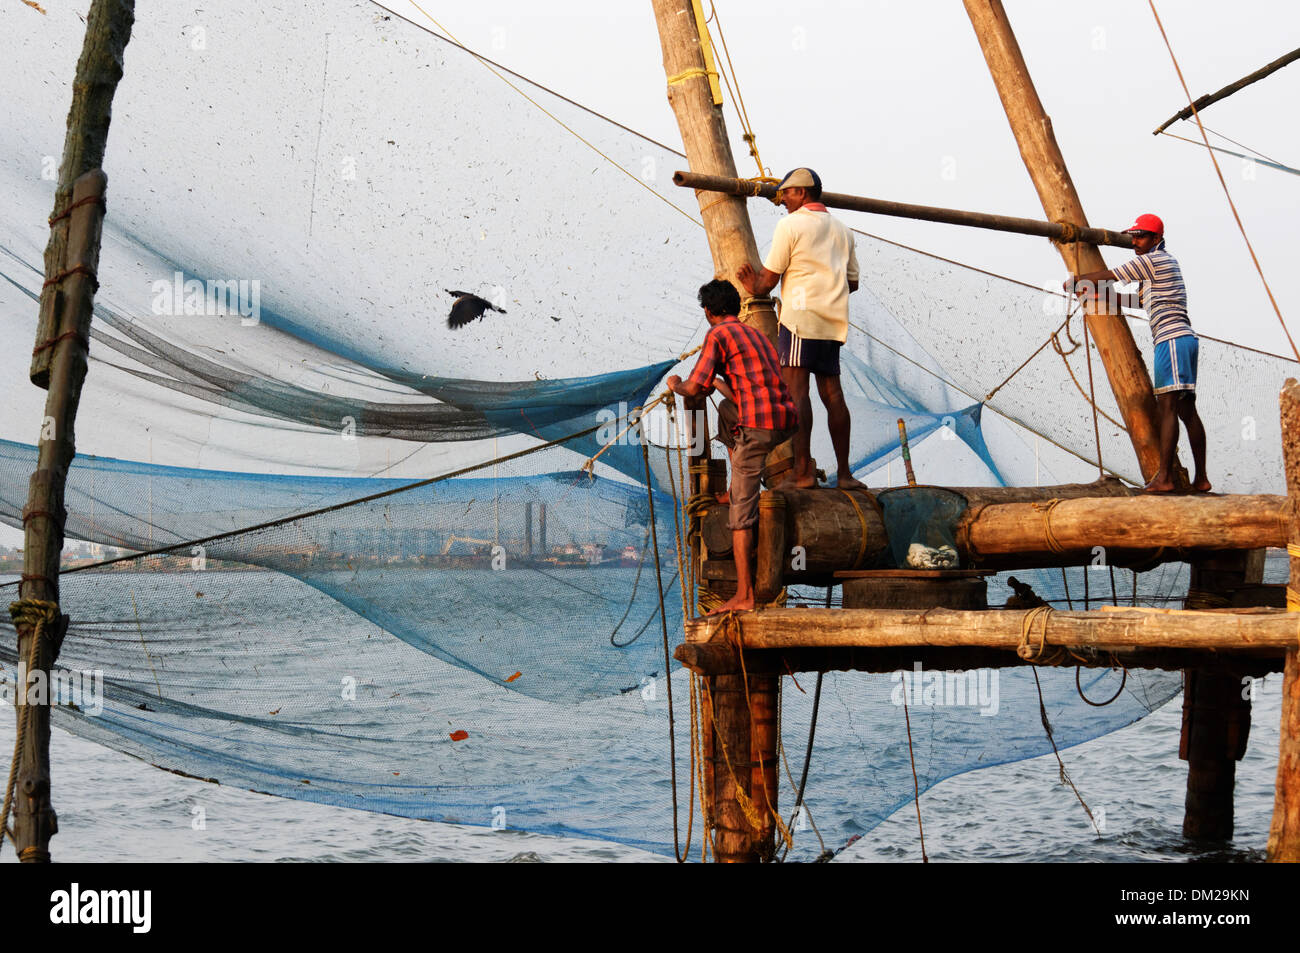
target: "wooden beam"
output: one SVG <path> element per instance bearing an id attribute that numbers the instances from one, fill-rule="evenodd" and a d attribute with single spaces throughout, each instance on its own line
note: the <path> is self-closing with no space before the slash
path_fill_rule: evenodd
<path id="1" fill-rule="evenodd" d="M 1275 495 L 1214 496 L 1210 495 L 1175 496 L 1138 494 L 1121 486 L 1111 488 L 1114 496 L 1088 497 L 1089 484 L 1047 488 L 962 488 L 969 505 L 955 523 L 956 545 L 963 566 L 1008 569 L 1092 564 L 1100 555 L 1108 565 L 1140 564 L 1161 556 L 1178 557 L 1192 551 L 1244 550 L 1285 545 L 1288 529 L 1289 498 Z M 890 546 L 884 519 L 867 491 L 839 492 L 782 488 L 786 517 L 786 581 L 802 581 L 812 575 L 873 566 Z M 730 531 L 726 526 L 726 506 L 712 506 L 703 518 L 703 537 L 711 554 L 730 552 Z M 791 565 L 793 547 L 798 547 L 798 565 Z M 1024 502 L 1012 502 L 1020 494 Z"/>
<path id="2" fill-rule="evenodd" d="M 735 178 L 737 173 L 720 105 L 716 104 L 713 91 L 717 70 L 702 40 L 696 3 L 691 0 L 652 0 L 662 48 L 665 72 L 668 79 L 668 99 L 679 124 L 685 152 L 692 171 Z M 696 194 L 712 257 L 715 275 L 735 283 L 736 270 L 746 262 L 758 270 L 762 265 L 744 198 L 719 196 L 702 190 Z M 762 330 L 775 344 L 777 327 L 774 306 L 770 298 L 752 298 L 745 320 Z"/>
<path id="3" fill-rule="evenodd" d="M 745 667 L 748 672 L 793 673 L 828 671 L 859 671 L 879 673 L 911 669 L 919 661 L 927 671 L 962 671 L 977 668 L 1002 668 L 1030 665 L 1011 649 L 959 647 L 912 646 L 901 648 L 854 647 L 747 650 Z M 1238 682 L 1243 676 L 1260 677 L 1283 670 L 1284 650 L 1240 650 L 1230 654 L 1212 651 L 1173 649 L 1155 649 L 1110 653 L 1080 653 L 1080 659 L 1070 658 L 1071 664 L 1100 668 L 1111 668 L 1116 660 L 1127 668 L 1178 671 L 1189 667 L 1231 674 Z M 733 645 L 716 642 L 684 642 L 675 649 L 675 657 L 687 668 L 701 675 L 738 674 L 741 670 Z"/>
<path id="4" fill-rule="evenodd" d="M 123 56 L 134 22 L 134 0 L 93 0 L 86 17 L 87 25 L 83 48 L 77 64 L 64 147 L 51 217 L 57 216 L 70 204 L 74 182 L 88 171 L 102 167 L 111 115 L 111 104 L 117 85 L 123 74 Z M 48 387 L 53 356 L 51 348 L 40 346 L 55 337 L 58 285 L 47 285 L 42 288 L 36 337 L 37 349 L 33 354 L 29 374 L 31 381 L 42 389 Z M 69 219 L 63 218 L 52 225 L 45 255 L 46 279 L 65 271 L 69 226 Z"/>
<path id="5" fill-rule="evenodd" d="M 1091 500 L 1087 499 L 1064 500 L 1048 509 L 1041 503 L 990 504 L 979 510 L 967 510 L 962 521 L 967 554 L 973 555 L 1005 555 L 1091 549 L 1095 547 L 1127 549 L 1155 546 L 1189 549 L 1241 550 L 1286 544 L 1289 505 L 1287 497 L 1272 495 L 1234 496 L 1145 496 L 1122 499 Z"/>
<path id="6" fill-rule="evenodd" d="M 709 642 L 727 637 L 726 626 L 737 625 L 744 649 L 767 649 L 861 647 L 963 646 L 1017 650 L 1026 639 L 1031 649 L 1056 647 L 1102 652 L 1165 648 L 1229 652 L 1240 649 L 1280 651 L 1296 645 L 1297 623 L 1290 613 L 1268 610 L 1218 612 L 1113 608 L 1090 612 L 1054 611 L 1029 618 L 1031 610 L 772 609 L 687 621 L 686 642 Z"/>
<path id="7" fill-rule="evenodd" d="M 1000 0 L 963 0 L 1024 160 L 1049 220 L 1085 227 L 1088 223 L 1052 129 L 1051 121 L 1043 108 Z M 1109 311 L 1102 295 L 1088 301 L 1086 322 L 1106 369 L 1112 390 L 1133 444 L 1144 479 L 1150 480 L 1160 468 L 1158 431 L 1154 396 L 1150 378 L 1127 323 L 1119 310 Z M 1057 245 L 1067 269 L 1075 275 L 1107 269 L 1097 245 L 1081 241 Z"/>
<path id="8" fill-rule="evenodd" d="M 1269 835 L 1267 855 L 1271 862 L 1300 862 L 1300 657 L 1294 644 L 1286 652 L 1281 709 L 1281 724 L 1274 810 Z M 1294 619 L 1300 608 L 1300 548 L 1300 465 L 1300 382 L 1291 377 L 1284 384 L 1280 398 L 1282 447 L 1289 497 L 1292 507 L 1288 539 L 1290 574 L 1287 594 L 1288 616 Z"/>
<path id="9" fill-rule="evenodd" d="M 844 193 L 823 192 L 822 203 L 829 207 L 847 210 L 1044 237 L 1057 241 L 1076 238 L 1083 241 L 1132 249 L 1132 237 L 1125 233 L 1096 228 L 1073 229 L 1058 223 L 1025 218 L 896 202 Z M 673 177 L 674 184 L 719 194 L 775 200 L 777 195 L 776 185 L 759 181 L 681 171 L 676 171 Z"/>
<path id="10" fill-rule="evenodd" d="M 1271 62 L 1259 69 L 1211 94 L 1203 95 L 1168 119 L 1153 131 L 1153 135 L 1157 135 L 1176 122 L 1191 117 L 1194 112 L 1199 113 L 1206 107 L 1266 77 L 1277 70 L 1300 58 L 1300 49 L 1296 49 Z"/>

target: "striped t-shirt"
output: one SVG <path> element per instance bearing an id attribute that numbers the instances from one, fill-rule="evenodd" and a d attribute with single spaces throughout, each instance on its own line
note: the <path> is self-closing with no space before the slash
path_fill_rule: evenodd
<path id="1" fill-rule="evenodd" d="M 1140 282 L 1139 300 L 1143 309 L 1148 312 L 1154 344 L 1194 333 L 1187 314 L 1187 294 L 1178 262 L 1166 249 L 1165 242 L 1161 241 L 1153 250 L 1114 268 L 1112 272 L 1120 282 Z"/>

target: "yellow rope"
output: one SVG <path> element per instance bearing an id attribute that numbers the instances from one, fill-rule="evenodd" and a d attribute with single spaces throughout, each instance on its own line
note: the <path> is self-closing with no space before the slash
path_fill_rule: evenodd
<path id="1" fill-rule="evenodd" d="M 16 630 L 25 627 L 32 629 L 29 654 L 22 684 L 16 681 L 14 703 L 18 710 L 18 723 L 10 771 L 3 804 L 0 810 L 0 841 L 7 836 L 17 849 L 16 837 L 8 824 L 24 740 L 27 730 L 30 708 L 26 700 L 26 677 L 37 668 L 40 648 L 51 626 L 57 626 L 60 615 L 58 603 L 44 600 L 30 599 L 21 599 L 10 604 L 9 611 Z M 44 852 L 39 848 L 30 848 L 20 854 L 20 860 L 25 852 L 34 855 Z"/>
<path id="2" fill-rule="evenodd" d="M 1051 606 L 1045 605 L 1029 610 L 1022 620 L 1022 636 L 1016 652 L 1023 659 L 1035 664 L 1055 665 L 1066 655 L 1065 651 L 1058 647 L 1045 656 L 1048 616 L 1054 611 Z M 1031 645 L 1031 635 L 1034 624 L 1039 624 L 1038 644 L 1036 648 Z"/>
<path id="3" fill-rule="evenodd" d="M 1041 513 L 1046 542 L 1050 551 L 1056 553 L 1063 553 L 1064 551 L 1051 529 L 1050 518 L 1052 510 L 1063 501 L 1058 498 L 1054 498 L 1043 503 L 1036 502 L 1032 504 L 1033 508 Z"/>
<path id="4" fill-rule="evenodd" d="M 740 83 L 730 56 L 720 18 L 711 0 L 711 13 L 709 19 L 715 23 L 731 77 L 729 80 L 725 70 L 722 76 L 736 105 L 737 114 L 742 130 L 742 137 L 749 147 L 750 153 L 756 162 L 760 178 L 768 177 L 768 173 L 762 162 L 757 145 L 757 137 L 750 122 L 740 87 Z M 700 22 L 698 0 L 692 0 L 697 12 L 697 22 Z M 707 21 L 702 21 L 702 34 L 707 35 Z M 716 102 L 722 104 L 720 98 Z"/>
<path id="5" fill-rule="evenodd" d="M 711 71 L 701 67 L 691 67 L 681 72 L 668 77 L 667 83 L 670 87 L 678 85 L 694 77 L 704 77 L 715 78 L 719 75 L 714 71 Z"/>
<path id="6" fill-rule="evenodd" d="M 665 393 L 629 413 L 629 424 L 584 463 L 580 470 L 591 478 L 595 479 L 594 466 L 597 459 L 611 447 L 617 445 L 623 436 L 640 423 L 648 412 L 671 395 L 672 391 L 666 391 Z"/>
<path id="7" fill-rule="evenodd" d="M 1297 558 L 1300 558 L 1300 545 L 1292 543 L 1288 543 L 1286 549 L 1289 556 Z"/>
<path id="8" fill-rule="evenodd" d="M 860 567 L 867 551 L 868 527 L 865 517 L 857 501 L 851 493 L 843 489 L 839 489 L 849 500 L 860 523 L 861 533 L 860 549 L 852 567 L 855 571 Z"/>

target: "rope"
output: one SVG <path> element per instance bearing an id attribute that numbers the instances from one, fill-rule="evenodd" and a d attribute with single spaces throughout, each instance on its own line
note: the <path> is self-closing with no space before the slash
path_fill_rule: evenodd
<path id="1" fill-rule="evenodd" d="M 97 562 L 61 569 L 60 576 L 151 556 L 169 553 L 179 549 L 226 539 L 259 530 L 285 525 L 292 522 L 341 510 L 431 485 L 491 466 L 510 461 L 589 435 L 603 428 L 606 424 L 597 424 L 584 430 L 490 460 L 468 466 L 440 475 L 347 501 L 207 536 Z M 20 584 L 17 580 L 0 584 L 0 589 Z"/>
<path id="2" fill-rule="evenodd" d="M 667 86 L 676 86 L 692 78 L 699 77 L 716 78 L 719 73 L 700 67 L 691 67 L 681 72 L 668 77 L 667 82 Z"/>
<path id="3" fill-rule="evenodd" d="M 1072 353 L 1082 345 L 1076 344 L 1075 348 L 1067 351 L 1060 345 L 1058 340 L 1053 336 L 1052 342 L 1054 350 L 1060 355 L 1070 377 L 1080 394 L 1090 405 L 1094 413 L 1103 416 L 1113 425 L 1123 432 L 1128 432 L 1126 425 L 1112 417 L 1098 406 L 1095 402 L 1082 387 L 1066 359 L 1067 355 Z M 1095 463 L 1101 468 L 1100 460 L 1093 461 L 1081 456 L 1079 457 L 1090 463 Z M 1087 334 L 1085 321 L 1085 340 Z M 1090 353 L 1088 357 L 1090 368 Z M 1067 327 L 1067 338 L 1069 336 Z"/>
<path id="4" fill-rule="evenodd" d="M 31 640 L 23 684 L 15 683 L 15 705 L 18 709 L 18 724 L 8 781 L 0 814 L 0 842 L 6 835 L 17 849 L 17 841 L 8 823 L 27 729 L 31 705 L 26 700 L 26 677 L 37 668 L 40 650 L 50 627 L 58 625 L 60 615 L 58 602 L 33 599 L 21 599 L 10 604 L 9 610 L 15 629 L 25 626 L 31 628 Z M 32 856 L 38 855 L 42 848 L 36 848 Z M 23 852 L 18 855 L 23 859 Z"/>
<path id="5" fill-rule="evenodd" d="M 1192 110 L 1192 115 L 1196 122 L 1237 225 L 1255 266 L 1268 297 L 1286 337 L 1297 359 L 1300 360 L 1300 353 L 1283 318 L 1280 308 L 1266 279 L 1257 256 L 1250 241 L 1229 190 L 1213 149 L 1210 145 L 1198 112 L 1156 8 L 1153 0 L 1148 0 L 1149 5 L 1171 58 L 1174 67 Z"/>
<path id="6" fill-rule="evenodd" d="M 75 274 L 81 274 L 88 278 L 91 282 L 93 290 L 98 291 L 99 282 L 95 271 L 85 264 L 79 264 L 57 273 L 43 282 L 42 289 L 52 286 Z"/>
<path id="7" fill-rule="evenodd" d="M 1272 160 L 1248 146 L 1241 145 L 1242 147 L 1263 157 L 1259 159 L 1218 146 L 1209 146 L 1211 150 L 1247 160 L 1280 171 L 1295 175 L 1300 175 L 1300 170 Z M 1179 141 L 1201 147 L 1203 143 L 1162 130 L 1160 134 Z M 1235 141 L 1223 135 L 1230 143 Z M 1207 131 L 1214 132 L 1207 127 Z M 1222 136 L 1219 132 L 1214 134 Z"/>
<path id="8" fill-rule="evenodd" d="M 1113 696 L 1104 702 L 1095 702 L 1086 697 L 1081 686 L 1080 674 L 1082 666 L 1076 666 L 1076 673 L 1075 677 L 1076 687 L 1079 697 L 1087 704 L 1093 707 L 1105 707 L 1114 702 L 1119 698 L 1125 687 L 1128 673 L 1127 668 L 1121 665 L 1123 673 L 1120 685 Z M 1112 660 L 1117 661 L 1113 655 L 1112 653 Z"/>
<path id="9" fill-rule="evenodd" d="M 78 341 L 82 344 L 83 349 L 89 352 L 89 339 L 78 330 L 72 330 L 49 339 L 35 346 L 32 351 L 33 357 L 43 351 L 53 347 L 63 340 L 74 339 Z"/>
<path id="10" fill-rule="evenodd" d="M 735 104 L 742 131 L 742 137 L 749 147 L 750 154 L 757 162 L 759 178 L 765 178 L 769 174 L 762 162 L 757 145 L 757 138 L 749 119 L 741 91 L 739 79 L 731 59 L 722 28 L 721 20 L 717 13 L 714 3 L 710 0 L 711 16 L 705 21 L 706 29 L 708 21 L 713 21 L 716 25 L 728 69 L 723 71 L 723 78 Z M 730 71 L 731 79 L 727 78 L 726 71 Z"/>
<path id="11" fill-rule="evenodd" d="M 624 167 L 548 110 L 526 92 L 506 78 L 503 72 L 512 72 L 512 75 L 520 75 L 507 70 L 503 67 L 499 70 L 489 60 L 460 43 L 451 32 L 435 19 L 414 0 L 410 3 L 450 39 L 452 43 L 471 55 L 505 84 L 520 95 L 545 115 L 607 162 L 621 171 L 640 186 L 689 220 L 702 227 L 702 223 L 657 191 L 635 174 Z M 384 9 L 389 9 L 374 0 L 370 1 Z M 399 14 L 393 14 L 408 22 L 413 22 Z M 603 119 L 607 118 L 597 113 L 593 113 Z M 559 97 L 569 102 L 566 97 Z"/>
<path id="12" fill-rule="evenodd" d="M 48 224 L 51 228 L 57 223 L 65 218 L 69 218 L 74 210 L 79 207 L 90 204 L 97 204 L 102 207 L 106 207 L 104 195 L 100 194 L 87 196 L 70 204 L 57 214 L 52 216 L 48 220 Z"/>
<path id="13" fill-rule="evenodd" d="M 1032 361 L 1048 344 L 1056 342 L 1056 335 L 1063 329 L 1067 329 L 1068 336 L 1068 323 L 1078 305 L 1076 300 L 1075 308 L 1071 308 L 1064 322 L 1046 339 L 1036 348 L 1034 352 L 1002 381 L 986 394 L 983 400 L 984 404 L 991 400 L 993 396 Z"/>
<path id="14" fill-rule="evenodd" d="M 1022 619 L 1022 636 L 1016 651 L 1019 657 L 1032 664 L 1055 665 L 1059 664 L 1066 654 L 1063 648 L 1057 647 L 1046 653 L 1046 641 L 1048 617 L 1054 610 L 1047 604 L 1029 610 Z M 1039 623 L 1038 644 L 1036 648 L 1031 645 L 1031 634 L 1035 623 Z"/>
<path id="15" fill-rule="evenodd" d="M 1061 783 L 1069 785 L 1078 799 L 1099 837 L 1100 833 L 1092 813 L 1070 777 L 1060 756 L 1053 734 L 1053 730 L 1048 717 L 1042 695 L 1041 687 L 1036 668 L 1030 668 L 1034 676 L 1039 698 L 1040 710 L 1040 718 L 1054 753 L 1057 758 Z"/>
<path id="16" fill-rule="evenodd" d="M 1087 320 L 1086 315 L 1082 322 L 1083 328 L 1083 344 L 1088 372 L 1089 388 L 1088 398 L 1092 411 L 1099 477 L 1104 479 L 1105 471 L 1102 462 L 1102 454 L 1099 427 L 1099 413 L 1100 409 L 1096 403 L 1094 379 L 1091 357 L 1091 347 Z M 1077 244 L 1076 247 L 1076 274 L 1078 269 L 1077 252 Z"/>
<path id="17" fill-rule="evenodd" d="M 674 856 L 678 863 L 685 863 L 689 856 L 690 844 L 690 825 L 693 821 L 693 782 L 691 804 L 688 808 L 688 833 L 685 851 L 679 848 L 679 833 L 675 739 L 675 724 L 672 689 L 671 664 L 662 579 L 654 503 L 654 495 L 650 465 L 648 445 L 643 441 L 642 446 L 649 511 L 649 520 L 654 549 L 656 577 L 658 587 L 659 613 L 662 631 L 669 720 L 670 761 L 673 820 Z"/>
<path id="18" fill-rule="evenodd" d="M 1055 536 L 1051 528 L 1050 519 L 1052 510 L 1063 501 L 1059 498 L 1054 498 L 1043 503 L 1037 502 L 1032 503 L 1033 509 L 1041 513 L 1046 543 L 1050 551 L 1054 553 L 1064 553 L 1065 551 Z"/>
<path id="19" fill-rule="evenodd" d="M 594 465 L 597 459 L 612 446 L 618 445 L 621 438 L 640 423 L 646 413 L 665 400 L 672 392 L 667 391 L 641 407 L 633 408 L 628 415 L 629 423 L 616 435 L 582 465 L 581 471 L 587 474 L 589 478 L 595 480 Z"/>
<path id="20" fill-rule="evenodd" d="M 918 823 L 918 829 L 923 863 L 928 863 L 928 856 L 925 849 L 922 819 L 919 804 L 919 783 L 916 771 L 912 736 L 910 730 L 910 715 L 908 709 L 907 692 L 905 688 L 902 694 L 908 741 L 909 755 L 914 783 L 914 800 Z"/>
<path id="21" fill-rule="evenodd" d="M 1043 439 L 1059 449 L 1087 463 L 1096 465 L 1097 461 L 1092 460 L 1048 435 L 1041 432 L 1017 417 L 985 401 L 948 379 L 921 364 L 917 361 L 873 335 L 864 328 L 850 320 L 848 324 L 869 338 L 941 382 L 974 401 L 982 404 L 1001 416 Z M 1119 479 L 1124 479 L 1121 475 L 1112 471 L 1106 471 Z"/>
<path id="22" fill-rule="evenodd" d="M 856 499 L 848 490 L 840 489 L 850 502 L 859 521 L 861 532 L 861 539 L 859 551 L 852 568 L 856 570 L 861 566 L 867 550 L 868 526 L 864 515 Z"/>

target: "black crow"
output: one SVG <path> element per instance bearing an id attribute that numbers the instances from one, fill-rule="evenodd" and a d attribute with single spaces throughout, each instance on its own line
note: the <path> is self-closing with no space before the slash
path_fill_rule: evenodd
<path id="1" fill-rule="evenodd" d="M 477 319 L 481 318 L 486 310 L 490 309 L 505 314 L 505 310 L 474 294 L 468 292 L 443 289 L 456 299 L 453 303 L 448 318 L 448 328 L 455 329 L 461 327 Z"/>

